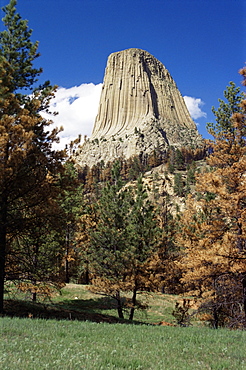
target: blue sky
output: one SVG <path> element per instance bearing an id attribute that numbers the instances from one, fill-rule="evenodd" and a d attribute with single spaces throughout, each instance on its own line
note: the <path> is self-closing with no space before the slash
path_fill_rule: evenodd
<path id="1" fill-rule="evenodd" d="M 56 124 L 63 124 L 65 128 L 64 137 L 79 134 L 89 134 L 95 116 L 107 58 L 110 53 L 132 47 L 140 48 L 148 51 L 164 64 L 176 82 L 182 95 L 190 97 L 190 111 L 193 107 L 193 117 L 202 136 L 208 137 L 205 127 L 207 123 L 215 119 L 211 111 L 212 106 L 218 107 L 218 98 L 223 98 L 223 93 L 230 80 L 240 86 L 241 80 L 238 71 L 246 61 L 246 1 L 236 0 L 42 0 L 18 0 L 17 9 L 23 18 L 29 20 L 29 27 L 33 29 L 33 41 L 39 40 L 41 56 L 36 63 L 44 69 L 40 82 L 47 79 L 60 87 L 55 104 L 60 114 L 56 119 Z M 1 6 L 7 5 L 8 0 L 0 0 Z"/>

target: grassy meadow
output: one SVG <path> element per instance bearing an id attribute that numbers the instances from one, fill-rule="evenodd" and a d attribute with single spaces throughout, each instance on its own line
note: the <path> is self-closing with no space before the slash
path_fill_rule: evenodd
<path id="1" fill-rule="evenodd" d="M 121 322 L 118 318 L 116 307 L 116 302 L 108 297 L 98 294 L 92 293 L 89 286 L 74 284 L 67 284 L 61 291 L 61 293 L 55 292 L 50 300 L 38 296 L 39 303 L 35 304 L 31 302 L 31 297 L 30 293 L 24 293 L 19 291 L 11 284 L 7 287 L 5 297 L 6 301 L 5 305 L 5 309 L 10 316 L 41 318 L 73 319 L 100 322 L 108 322 L 112 323 Z M 141 303 L 149 307 L 145 310 L 135 310 L 134 321 L 146 324 L 155 324 L 164 321 L 170 323 L 175 323 L 175 319 L 172 315 L 175 303 L 180 297 L 172 295 L 157 293 L 142 293 L 137 295 Z"/>
<path id="2" fill-rule="evenodd" d="M 4 370 L 49 369 L 99 369 L 186 369 L 246 369 L 246 354 L 245 349 L 246 331 L 232 331 L 225 329 L 214 330 L 194 321 L 193 327 L 162 326 L 153 324 L 161 322 L 172 325 L 175 321 L 171 314 L 177 297 L 170 296 L 163 294 L 147 295 L 142 298 L 149 304 L 148 312 L 139 312 L 136 316 L 134 323 L 117 319 L 116 311 L 112 307 L 112 303 L 105 297 L 92 294 L 86 287 L 70 284 L 64 288 L 61 295 L 55 295 L 51 302 L 32 304 L 21 300 L 22 296 L 14 296 L 10 290 L 6 297 L 6 306 L 9 315 L 16 316 L 17 309 L 20 317 L 12 317 L 7 316 L 0 318 L 0 368 Z"/>

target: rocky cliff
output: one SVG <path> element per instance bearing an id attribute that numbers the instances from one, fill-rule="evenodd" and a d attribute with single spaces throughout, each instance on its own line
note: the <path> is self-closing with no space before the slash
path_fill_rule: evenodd
<path id="1" fill-rule="evenodd" d="M 91 166 L 103 160 L 105 162 L 111 161 L 118 157 L 128 158 L 141 153 L 151 153 L 154 149 L 165 150 L 170 145 L 177 147 L 186 146 L 199 146 L 202 140 L 198 132 L 195 124 L 192 120 L 184 101 L 172 77 L 164 65 L 149 53 L 143 50 L 133 48 L 111 54 L 108 59 L 98 111 L 91 138 L 85 142 L 76 154 L 78 164 Z"/>

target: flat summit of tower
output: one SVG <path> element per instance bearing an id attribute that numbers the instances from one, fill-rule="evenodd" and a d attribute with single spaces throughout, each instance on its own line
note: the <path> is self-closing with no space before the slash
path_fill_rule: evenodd
<path id="1" fill-rule="evenodd" d="M 101 96 L 98 111 L 91 138 L 84 143 L 77 155 L 78 163 L 91 166 L 103 160 L 104 162 L 111 161 L 119 157 L 127 158 L 144 152 L 149 153 L 156 149 L 164 150 L 170 145 L 176 147 L 200 145 L 202 139 L 197 130 L 196 125 L 191 118 L 184 101 L 172 77 L 163 64 L 148 52 L 137 48 L 132 48 L 114 53 L 109 55 L 105 72 Z"/>

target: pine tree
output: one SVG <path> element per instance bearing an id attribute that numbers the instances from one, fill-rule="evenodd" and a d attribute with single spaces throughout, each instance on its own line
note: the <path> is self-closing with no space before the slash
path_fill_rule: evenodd
<path id="1" fill-rule="evenodd" d="M 121 288 L 120 285 L 126 279 L 128 262 L 127 247 L 127 222 L 130 204 L 128 200 L 129 193 L 126 189 L 121 191 L 122 183 L 119 173 L 120 170 L 117 162 L 112 169 L 112 175 L 114 183 L 111 186 L 108 182 L 103 189 L 96 209 L 97 217 L 97 223 L 96 228 L 92 228 L 89 233 L 90 243 L 90 252 L 89 261 L 91 270 L 94 272 L 94 284 L 98 286 L 98 289 L 113 297 L 117 302 L 118 317 L 123 318 L 123 314 L 122 301 L 120 293 Z"/>
<path id="2" fill-rule="evenodd" d="M 175 165 L 176 169 L 181 170 L 183 170 L 185 167 L 184 158 L 182 152 L 182 151 L 177 148 L 175 151 Z"/>
<path id="3" fill-rule="evenodd" d="M 218 100 L 220 104 L 218 110 L 215 109 L 215 107 L 212 107 L 212 111 L 216 118 L 216 123 L 207 123 L 207 128 L 208 132 L 214 136 L 226 134 L 234 132 L 234 126 L 232 118 L 233 114 L 238 113 L 242 113 L 241 101 L 243 100 L 244 96 L 240 91 L 240 87 L 236 87 L 235 82 L 230 82 L 225 91 L 224 92 L 225 102 L 221 99 Z"/>
<path id="4" fill-rule="evenodd" d="M 2 20 L 6 29 L 0 33 L 0 54 L 8 64 L 6 67 L 6 72 L 11 78 L 8 88 L 10 92 L 15 94 L 21 102 L 26 104 L 26 108 L 36 113 L 42 110 L 48 110 L 50 100 L 55 92 L 56 86 L 51 86 L 49 80 L 38 86 L 34 85 L 38 82 L 38 78 L 42 72 L 42 68 L 34 68 L 33 63 L 40 55 L 38 52 L 38 42 L 33 43 L 31 40 L 32 30 L 28 28 L 28 20 L 23 20 L 16 10 L 17 0 L 10 0 L 10 3 L 1 9 L 5 12 L 5 16 Z M 31 93 L 39 100 L 39 106 L 35 105 L 32 98 Z"/>
<path id="5" fill-rule="evenodd" d="M 49 296 L 53 288 L 60 288 L 64 280 L 61 271 L 61 267 L 64 254 L 64 243 L 62 238 L 63 234 L 64 220 L 64 216 L 57 202 L 53 199 L 48 199 L 47 202 L 40 207 L 39 205 L 29 208 L 25 214 L 25 227 L 20 229 L 18 233 L 13 232 L 10 248 L 8 251 L 6 262 L 6 279 L 10 280 L 18 286 L 23 291 L 31 293 L 32 300 L 36 302 L 38 295 Z"/>
<path id="6" fill-rule="evenodd" d="M 29 93 L 41 71 L 32 67 L 32 62 L 37 56 L 37 44 L 32 44 L 26 22 L 22 22 L 15 9 L 16 1 L 11 0 L 9 5 L 4 8 L 6 15 L 4 19 L 7 29 L 0 36 L 1 41 L 0 54 L 0 111 L 0 312 L 3 312 L 3 301 L 6 255 L 11 248 L 11 240 L 15 234 L 27 227 L 26 217 L 28 210 L 46 203 L 49 198 L 55 198 L 59 190 L 57 174 L 62 170 L 62 162 L 65 155 L 64 151 L 57 152 L 52 149 L 52 143 L 57 140 L 58 129 L 48 132 L 47 127 L 52 122 L 44 120 L 39 111 L 46 107 L 53 93 L 53 89 L 44 83 L 43 88 L 33 89 L 33 95 L 24 95 L 18 91 L 28 87 Z"/>
<path id="7" fill-rule="evenodd" d="M 158 221 L 153 206 L 148 199 L 146 190 L 144 186 L 141 178 L 139 178 L 136 189 L 128 187 L 124 187 L 120 175 L 120 164 L 116 162 L 113 167 L 112 172 L 112 184 L 107 183 L 103 189 L 97 203 L 91 206 L 91 210 L 82 219 L 81 230 L 78 234 L 78 240 L 81 240 L 82 249 L 84 249 L 92 278 L 92 283 L 95 290 L 114 298 L 117 303 L 118 314 L 120 318 L 124 317 L 124 308 L 122 296 L 122 292 L 132 292 L 132 298 L 128 303 L 128 308 L 130 308 L 129 319 L 133 319 L 135 309 L 138 307 L 137 296 L 137 292 L 145 288 L 149 285 L 149 277 L 152 272 L 148 267 L 149 261 L 159 242 L 159 234 Z"/>
<path id="8" fill-rule="evenodd" d="M 132 320 L 134 315 L 135 308 L 137 307 L 137 292 L 147 288 L 149 281 L 151 272 L 149 268 L 149 263 L 153 255 L 158 249 L 160 242 L 161 231 L 159 227 L 159 223 L 157 218 L 157 214 L 152 203 L 149 201 L 147 191 L 143 183 L 141 175 L 137 181 L 136 189 L 135 189 L 130 213 L 129 217 L 128 236 L 129 250 L 128 255 L 129 265 L 128 278 L 129 289 L 131 285 L 132 299 L 129 319 Z"/>
<path id="9" fill-rule="evenodd" d="M 196 203 L 190 194 L 188 201 L 187 208 L 181 220 L 182 229 L 177 240 L 178 245 L 184 248 L 184 254 L 179 265 L 183 270 L 183 280 L 195 294 L 204 298 L 205 302 L 203 306 L 209 308 L 211 313 L 214 327 L 227 324 L 238 326 L 246 324 L 246 271 L 245 267 L 246 257 L 246 184 L 245 180 L 246 164 L 246 151 L 245 100 L 240 102 L 239 109 L 234 113 L 231 109 L 232 116 L 225 123 L 221 120 L 217 130 L 214 143 L 210 143 L 213 147 L 213 152 L 207 160 L 209 166 L 208 170 L 198 176 L 196 187 L 199 197 Z M 232 103 L 224 106 L 225 116 L 220 109 L 220 117 L 226 117 Z M 235 90 L 231 89 L 232 96 L 227 96 L 229 101 L 233 101 Z"/>
<path id="10" fill-rule="evenodd" d="M 177 196 L 182 197 L 184 194 L 185 189 L 184 188 L 182 177 L 181 173 L 176 173 L 174 176 L 174 192 Z"/>
<path id="11" fill-rule="evenodd" d="M 76 268 L 78 263 L 79 255 L 79 251 L 76 244 L 76 234 L 78 227 L 78 221 L 82 214 L 83 208 L 83 186 L 79 180 L 77 171 L 74 166 L 74 163 L 70 161 L 67 161 L 64 166 L 64 172 L 61 177 L 63 191 L 62 191 L 58 201 L 60 207 L 63 213 L 63 222 L 62 222 L 64 229 L 60 233 L 64 239 L 62 244 L 65 245 L 64 250 L 65 248 L 64 262 L 65 282 L 69 283 L 72 275 L 75 274 L 76 276 Z"/>
<path id="12" fill-rule="evenodd" d="M 31 42 L 31 38 L 32 30 L 28 30 L 27 20 L 23 20 L 20 15 L 16 11 L 17 0 L 11 0 L 9 4 L 2 8 L 6 15 L 2 20 L 6 28 L 0 35 L 0 41 L 1 47 L 0 52 L 9 64 L 9 68 L 11 68 L 11 73 L 12 79 L 10 88 L 11 92 L 15 92 L 21 89 L 28 89 L 32 87 L 35 82 L 37 82 L 37 76 L 41 75 L 42 69 L 33 68 L 33 62 L 39 55 L 37 51 L 38 47 L 38 42 L 34 43 Z"/>

